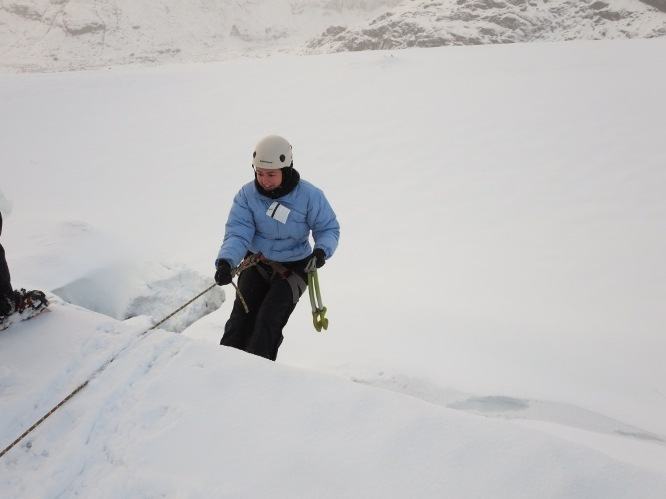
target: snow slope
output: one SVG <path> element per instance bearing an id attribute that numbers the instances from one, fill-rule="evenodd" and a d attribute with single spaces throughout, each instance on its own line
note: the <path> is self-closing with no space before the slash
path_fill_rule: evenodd
<path id="1" fill-rule="evenodd" d="M 321 496 L 522 497 L 663 497 L 666 472 L 666 386 L 665 348 L 666 248 L 666 153 L 662 145 L 666 67 L 660 62 L 666 41 L 658 40 L 464 47 L 245 60 L 144 69 L 0 76 L 1 123 L 0 136 L 2 190 L 15 208 L 1 235 L 16 286 L 66 290 L 77 303 L 124 318 L 129 295 L 174 305 L 199 292 L 198 282 L 176 276 L 200 274 L 207 285 L 233 194 L 251 176 L 249 151 L 260 136 L 279 131 L 294 143 L 295 164 L 304 177 L 323 187 L 342 221 L 341 248 L 320 274 L 332 326 L 326 334 L 314 334 L 305 301 L 294 312 L 276 365 L 217 346 L 230 304 L 187 326 L 205 311 L 190 316 L 183 334 L 152 332 L 112 363 L 84 392 L 2 461 L 1 496 L 51 497 L 75 495 L 118 496 L 262 496 Z M 0 336 L 1 441 L 9 442 L 113 353 L 129 344 L 150 322 L 138 316 L 122 322 L 58 303 L 53 310 Z M 268 469 L 265 481 L 256 479 L 254 464 Z M 175 269 L 171 284 L 159 268 Z M 267 79 L 286 71 L 293 79 Z"/>
<path id="2" fill-rule="evenodd" d="M 660 498 L 666 493 L 666 477 L 613 460 L 595 451 L 501 421 L 492 421 L 309 372 L 281 366 L 231 350 L 216 349 L 179 335 L 158 331 L 139 337 L 141 322 L 121 323 L 56 302 L 49 313 L 16 327 L 2 337 L 3 351 L 13 350 L 13 358 L 3 357 L 2 405 L 12 407 L 2 413 L 2 438 L 5 442 L 58 400 L 55 395 L 87 376 L 92 366 L 112 350 L 123 351 L 78 397 L 26 440 L 23 445 L 4 458 L 0 490 L 4 497 L 332 497 L 608 497 Z M 41 345 L 34 355 L 25 349 L 30 345 Z M 26 357 L 30 357 L 35 367 L 25 370 Z M 28 394 L 34 405 L 25 404 Z"/>

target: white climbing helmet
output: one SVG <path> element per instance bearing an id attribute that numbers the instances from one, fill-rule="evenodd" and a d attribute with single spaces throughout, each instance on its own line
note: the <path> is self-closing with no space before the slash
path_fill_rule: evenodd
<path id="1" fill-rule="evenodd" d="M 254 168 L 271 169 L 279 169 L 291 166 L 293 161 L 292 154 L 292 147 L 287 140 L 282 137 L 275 135 L 269 135 L 259 141 L 254 150 L 252 164 Z"/>

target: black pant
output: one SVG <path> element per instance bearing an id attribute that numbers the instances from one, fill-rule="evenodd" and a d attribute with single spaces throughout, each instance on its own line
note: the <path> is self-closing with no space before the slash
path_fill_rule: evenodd
<path id="1" fill-rule="evenodd" d="M 9 308 L 7 301 L 13 295 L 13 289 L 11 285 L 9 269 L 6 261 L 4 249 L 0 243 L 0 315 L 4 315 L 8 312 Z M 0 212 L 0 235 L 2 232 L 2 215 Z"/>
<path id="2" fill-rule="evenodd" d="M 296 306 L 294 292 L 289 282 L 277 275 L 270 276 L 271 270 L 262 266 L 261 271 L 255 266 L 244 271 L 239 277 L 238 286 L 249 308 L 249 313 L 246 312 L 239 297 L 236 296 L 231 315 L 225 326 L 225 330 L 220 344 L 233 347 L 272 360 L 276 360 L 278 349 L 283 340 L 282 330 Z M 303 292 L 299 290 L 298 297 Z"/>

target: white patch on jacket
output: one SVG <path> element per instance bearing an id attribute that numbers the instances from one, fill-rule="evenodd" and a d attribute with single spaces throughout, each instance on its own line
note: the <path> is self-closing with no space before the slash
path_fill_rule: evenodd
<path id="1" fill-rule="evenodd" d="M 266 214 L 270 217 L 284 224 L 286 224 L 289 214 L 291 210 L 285 206 L 275 201 L 269 207 Z"/>

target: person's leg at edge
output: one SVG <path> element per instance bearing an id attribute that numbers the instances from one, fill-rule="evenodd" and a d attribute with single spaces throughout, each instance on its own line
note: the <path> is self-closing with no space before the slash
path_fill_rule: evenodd
<path id="1" fill-rule="evenodd" d="M 0 315 L 6 315 L 10 310 L 10 300 L 12 300 L 13 294 L 13 289 L 11 283 L 10 274 L 5 255 L 5 251 L 0 243 Z M 0 212 L 0 236 L 2 232 L 2 215 Z"/>

